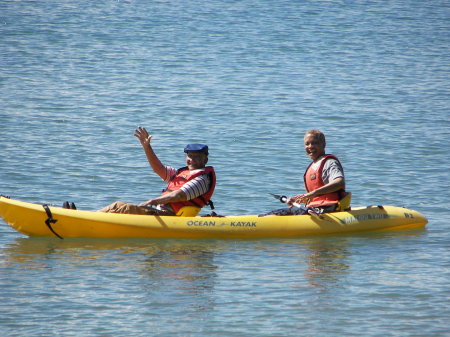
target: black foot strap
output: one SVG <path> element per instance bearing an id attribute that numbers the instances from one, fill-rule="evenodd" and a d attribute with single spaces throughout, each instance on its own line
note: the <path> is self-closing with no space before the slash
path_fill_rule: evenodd
<path id="1" fill-rule="evenodd" d="M 44 204 L 42 205 L 48 217 L 45 221 L 45 223 L 52 233 L 56 236 L 61 239 L 63 239 L 60 235 L 55 232 L 51 225 L 52 224 L 56 223 L 58 221 L 55 219 L 53 219 L 52 214 L 48 206 L 49 205 Z"/>

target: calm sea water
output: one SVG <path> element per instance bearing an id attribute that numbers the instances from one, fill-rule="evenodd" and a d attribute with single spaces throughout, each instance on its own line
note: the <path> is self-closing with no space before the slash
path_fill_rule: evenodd
<path id="1" fill-rule="evenodd" d="M 450 1 L 254 1 L 79 1 L 0 1 L 0 193 L 25 201 L 61 205 L 64 200 L 74 201 L 80 209 L 97 209 L 117 199 L 138 202 L 157 195 L 164 185 L 151 171 L 133 131 L 140 124 L 152 132 L 154 148 L 164 163 L 179 167 L 184 164 L 183 146 L 191 142 L 206 142 L 210 147 L 210 162 L 218 171 L 218 185 L 214 198 L 218 214 L 258 214 L 281 206 L 268 193 L 294 194 L 302 190 L 301 178 L 308 161 L 303 151 L 302 136 L 307 129 L 318 128 L 327 133 L 327 151 L 336 154 L 345 166 L 348 187 L 353 193 L 353 205 L 383 204 L 412 207 L 430 218 L 426 230 L 266 240 L 80 240 L 32 239 L 15 232 L 0 220 L 0 328 L 3 336 L 449 336 L 450 298 L 450 206 L 448 148 L 450 137 Z"/>

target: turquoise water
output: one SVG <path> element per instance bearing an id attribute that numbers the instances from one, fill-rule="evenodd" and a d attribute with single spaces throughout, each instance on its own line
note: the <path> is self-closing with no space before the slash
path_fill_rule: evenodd
<path id="1" fill-rule="evenodd" d="M 448 146 L 450 139 L 450 1 L 399 1 L 380 2 L 318 1 L 113 1 L 79 2 L 56 0 L 48 1 L 0 1 L 0 168 L 0 193 L 25 201 L 60 205 L 68 199 L 83 209 L 97 209 L 117 199 L 138 202 L 157 195 L 164 185 L 149 168 L 133 130 L 138 125 L 146 126 L 153 135 L 153 146 L 163 162 L 177 167 L 185 164 L 182 149 L 187 142 L 206 142 L 210 148 L 210 162 L 218 172 L 218 184 L 214 198 L 218 214 L 258 214 L 281 206 L 268 193 L 292 195 L 302 190 L 301 179 L 308 162 L 301 141 L 305 130 L 317 127 L 327 134 L 327 150 L 342 160 L 354 206 L 377 204 L 403 206 L 421 211 L 430 220 L 425 230 L 266 240 L 81 240 L 31 239 L 15 232 L 0 219 L 0 329 L 7 336 L 449 336 L 450 298 L 450 213 Z"/>

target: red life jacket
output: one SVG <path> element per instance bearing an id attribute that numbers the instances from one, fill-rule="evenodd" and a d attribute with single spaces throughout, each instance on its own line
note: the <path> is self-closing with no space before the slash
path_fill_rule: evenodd
<path id="1" fill-rule="evenodd" d="M 336 159 L 341 166 L 339 159 L 333 155 L 325 155 L 316 169 L 313 169 L 313 162 L 309 165 L 305 172 L 304 177 L 304 181 L 307 192 L 313 191 L 325 185 L 322 178 L 322 174 L 325 163 L 328 159 Z M 318 196 L 312 199 L 306 206 L 309 207 L 324 207 L 334 205 L 338 203 L 341 198 L 345 195 L 345 187 L 338 191 Z"/>
<path id="2" fill-rule="evenodd" d="M 193 174 L 190 173 L 189 169 L 185 167 L 178 169 L 177 173 L 173 179 L 169 182 L 167 188 L 163 191 L 163 195 L 179 189 L 187 182 L 201 175 L 206 174 L 210 174 L 211 184 L 210 188 L 207 193 L 193 199 L 189 200 L 171 203 L 169 204 L 172 208 L 176 214 L 182 207 L 187 206 L 193 206 L 201 208 L 206 205 L 210 204 L 210 200 L 215 188 L 216 182 L 216 177 L 214 169 L 212 166 L 206 166 L 204 170 L 198 171 Z"/>

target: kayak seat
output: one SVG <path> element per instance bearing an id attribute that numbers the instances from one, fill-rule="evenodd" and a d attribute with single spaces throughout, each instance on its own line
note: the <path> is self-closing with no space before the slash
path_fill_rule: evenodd
<path id="1" fill-rule="evenodd" d="M 352 194 L 351 192 L 346 192 L 344 197 L 340 200 L 339 201 L 337 206 L 336 211 L 348 211 L 352 208 L 350 206 Z"/>
<path id="2" fill-rule="evenodd" d="M 201 208 L 193 206 L 183 206 L 176 214 L 177 216 L 184 217 L 194 217 L 200 212 Z"/>

